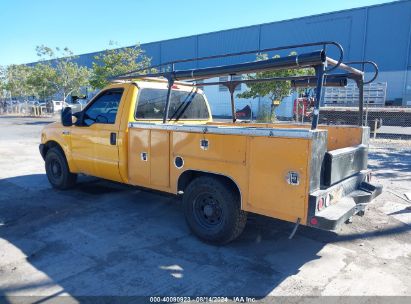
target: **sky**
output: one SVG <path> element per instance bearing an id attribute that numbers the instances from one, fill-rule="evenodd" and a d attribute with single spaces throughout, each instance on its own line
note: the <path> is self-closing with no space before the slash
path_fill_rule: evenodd
<path id="1" fill-rule="evenodd" d="M 19 64 L 37 61 L 35 47 L 42 44 L 51 47 L 67 47 L 77 55 L 107 49 L 110 41 L 115 41 L 120 46 L 128 46 L 138 43 L 144 43 L 245 26 L 282 20 L 347 9 L 390 2 L 378 0 L 281 0 L 201 0 L 123 0 L 119 1 L 109 0 L 0 0 L 0 65 Z"/>

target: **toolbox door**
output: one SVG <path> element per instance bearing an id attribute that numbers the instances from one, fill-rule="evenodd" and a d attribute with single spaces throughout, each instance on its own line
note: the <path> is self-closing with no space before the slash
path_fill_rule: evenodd
<path id="1" fill-rule="evenodd" d="M 169 131 L 163 130 L 155 130 L 131 128 L 129 132 L 130 137 L 129 154 L 129 180 L 131 184 L 147 187 L 162 188 L 168 188 L 170 183 L 170 135 Z"/>
<path id="2" fill-rule="evenodd" d="M 155 186 L 169 187 L 170 179 L 170 135 L 169 131 L 163 130 L 151 130 L 150 139 L 150 152 L 151 156 L 150 169 L 150 185 Z"/>
<path id="3" fill-rule="evenodd" d="M 305 204 L 307 197 L 307 191 L 309 176 L 307 173 L 308 159 L 310 152 L 308 139 L 290 138 L 281 138 L 251 137 L 249 141 L 248 165 L 249 171 L 249 193 L 248 210 L 257 213 L 289 221 L 294 221 L 298 218 L 305 219 Z"/>

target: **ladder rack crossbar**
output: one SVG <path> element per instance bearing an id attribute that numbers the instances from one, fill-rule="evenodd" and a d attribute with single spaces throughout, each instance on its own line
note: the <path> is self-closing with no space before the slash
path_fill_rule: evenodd
<path id="1" fill-rule="evenodd" d="M 258 54 L 275 51 L 286 50 L 290 50 L 302 48 L 306 48 L 316 46 L 322 46 L 324 51 L 325 51 L 327 45 L 331 45 L 336 47 L 339 53 L 337 63 L 342 63 L 343 59 L 343 54 L 344 52 L 342 46 L 336 42 L 332 41 L 323 41 L 319 42 L 316 42 L 283 46 L 246 51 L 207 56 L 176 60 L 163 63 L 156 65 L 151 66 L 140 69 L 133 70 L 128 72 L 117 75 L 112 79 L 116 79 L 122 76 L 133 74 L 140 72 L 145 72 L 163 67 L 167 67 L 171 66 L 173 71 L 176 64 L 183 63 L 216 59 L 226 58 L 231 57 L 240 56 L 250 54 Z M 328 72 L 337 68 L 338 68 L 339 64 L 328 70 Z M 165 74 L 166 72 L 162 72 Z"/>

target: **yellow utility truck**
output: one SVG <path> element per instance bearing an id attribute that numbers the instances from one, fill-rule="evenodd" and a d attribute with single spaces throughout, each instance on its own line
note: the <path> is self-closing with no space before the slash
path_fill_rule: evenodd
<path id="1" fill-rule="evenodd" d="M 258 52 L 268 52 L 321 46 L 321 50 L 265 60 L 193 69 L 178 69 L 178 65 L 191 61 L 199 62 L 216 58 L 216 56 L 182 60 L 155 67 L 162 72 L 142 74 L 142 71 L 133 71 L 117 77 L 88 103 L 82 111 L 72 114 L 70 107 L 63 110 L 61 121 L 46 126 L 42 131 L 40 149 L 49 181 L 55 189 L 68 189 L 75 185 L 77 174 L 84 174 L 122 183 L 182 196 L 186 221 L 195 235 L 208 242 L 223 244 L 231 241 L 240 235 L 246 225 L 247 213 L 255 213 L 295 223 L 293 234 L 299 224 L 330 230 L 357 214 L 363 215 L 367 204 L 381 192 L 381 187 L 370 184 L 370 172 L 367 168 L 369 129 L 363 125 L 363 108 L 362 87 L 364 83 L 364 72 L 343 62 L 342 48 L 335 42 L 316 43 L 221 55 L 222 58 Z M 311 124 L 287 123 L 239 123 L 235 116 L 234 92 L 237 84 L 258 81 L 290 81 L 293 87 L 316 86 L 316 97 Z M 354 80 L 360 89 L 358 126 L 319 125 L 322 86 L 345 86 L 348 79 Z M 213 121 L 207 98 L 201 88 L 210 85 L 225 85 L 230 93 L 233 117 L 232 121 Z M 314 68 L 315 75 L 240 80 L 232 76 L 257 72 L 292 68 Z M 336 46 L 341 54 L 337 61 L 326 56 L 325 46 Z M 216 82 L 203 80 L 224 75 L 232 77 L 227 82 Z"/>

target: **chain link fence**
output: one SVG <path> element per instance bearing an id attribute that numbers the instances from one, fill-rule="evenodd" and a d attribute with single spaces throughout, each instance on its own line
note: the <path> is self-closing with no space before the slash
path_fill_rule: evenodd
<path id="1" fill-rule="evenodd" d="M 364 86 L 364 104 L 363 123 L 371 128 L 371 138 L 376 139 L 378 138 L 411 140 L 411 107 L 400 107 L 386 106 L 386 95 L 387 83 L 374 83 Z M 359 119 L 358 97 L 359 95 L 358 89 L 355 84 L 350 84 L 345 87 L 333 88 L 335 87 L 325 87 L 319 118 L 320 124 L 331 125 L 358 125 Z M 295 98 L 293 108 L 293 116 L 291 121 L 302 123 L 311 123 L 312 110 L 314 105 L 314 98 L 306 96 L 304 97 Z"/>
<path id="2" fill-rule="evenodd" d="M 402 139 L 411 141 L 411 107 L 383 107 L 369 106 L 365 105 L 363 115 L 363 123 L 371 128 L 371 139 Z M 284 104 L 272 107 L 269 102 L 265 102 L 259 107 L 258 111 L 251 112 L 251 107 L 241 108 L 237 108 L 237 119 L 246 122 L 251 120 L 252 115 L 252 122 L 268 122 L 273 121 L 279 123 L 311 124 L 314 102 L 314 98 L 302 97 L 282 102 L 291 104 L 289 111 L 276 111 L 280 107 L 286 108 Z M 359 125 L 359 112 L 358 105 L 354 106 L 336 106 L 324 105 L 320 107 L 319 123 L 323 125 Z M 229 119 L 228 115 L 224 118 Z"/>
<path id="3" fill-rule="evenodd" d="M 363 119 L 364 125 L 369 126 L 371 131 L 371 138 L 386 138 L 411 140 L 411 107 L 364 107 Z M 320 124 L 329 125 L 358 125 L 359 121 L 359 112 L 358 107 L 337 107 L 323 106 L 320 110 L 319 120 Z M 311 108 L 304 99 L 296 99 L 297 108 L 291 121 L 295 123 L 311 123 Z"/>
<path id="4" fill-rule="evenodd" d="M 370 126 L 372 139 L 399 139 L 411 141 L 411 107 L 392 107 L 384 106 L 386 84 L 378 84 L 364 88 L 365 101 L 363 117 L 364 124 Z M 276 121 L 280 123 L 299 123 L 310 124 L 311 120 L 314 98 L 308 96 L 302 97 L 292 96 L 278 105 L 273 106 L 268 101 L 261 101 L 261 105 L 257 105 L 255 100 L 237 100 L 236 105 L 237 118 L 241 121 L 268 122 L 273 118 L 272 112 L 274 111 Z M 320 109 L 319 122 L 326 125 L 358 125 L 359 118 L 358 101 L 358 93 L 351 85 L 344 88 L 325 88 L 323 104 Z M 86 105 L 88 101 L 78 100 L 70 104 L 59 101 L 40 102 L 34 101 L 0 100 L 0 115 L 43 117 L 53 117 L 58 115 L 64 106 L 70 106 L 74 112 L 81 111 Z M 221 105 L 221 100 L 215 100 L 209 97 L 214 118 L 218 119 L 216 104 Z M 225 120 L 232 120 L 229 114 L 219 117 Z M 225 99 L 226 109 L 230 108 L 229 101 Z M 285 111 L 276 111 L 280 107 L 289 109 Z"/>
<path id="5" fill-rule="evenodd" d="M 47 102 L 31 101 L 5 100 L 0 100 L 0 115 L 22 116 L 35 117 L 51 117 L 60 114 L 62 109 L 68 106 L 72 108 L 73 113 L 83 110 L 87 104 L 88 100 L 78 99 L 70 103 L 61 101 L 52 100 Z"/>
<path id="6" fill-rule="evenodd" d="M 366 108 L 364 111 L 364 116 L 363 118 L 364 124 L 369 126 L 371 130 L 373 138 L 396 138 L 411 139 L 411 108 L 403 107 L 385 107 L 383 108 Z M 340 108 L 324 108 L 324 110 L 320 112 L 320 122 L 324 124 L 342 125 L 343 124 L 353 125 L 358 124 L 359 117 L 359 113 L 358 109 L 346 108 L 348 109 Z"/>
<path id="7" fill-rule="evenodd" d="M 55 112 L 61 110 L 61 106 L 55 109 L 53 102 L 43 103 L 31 101 L 23 101 L 10 100 L 4 100 L 0 102 L 0 115 L 24 116 L 43 117 L 53 116 Z"/>

